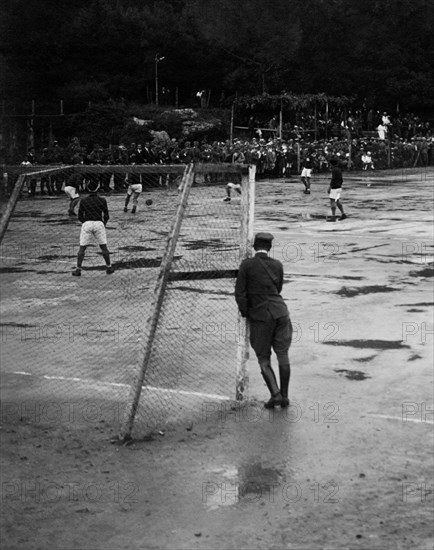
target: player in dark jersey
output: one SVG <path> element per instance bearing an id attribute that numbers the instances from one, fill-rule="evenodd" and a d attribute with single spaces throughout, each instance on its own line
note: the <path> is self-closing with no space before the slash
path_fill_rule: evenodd
<path id="1" fill-rule="evenodd" d="M 335 215 L 337 206 L 341 212 L 340 221 L 346 219 L 346 215 L 344 212 L 343 206 L 340 200 L 341 196 L 342 187 L 343 181 L 342 172 L 338 165 L 338 160 L 334 158 L 330 159 L 331 171 L 331 179 L 330 184 L 328 188 L 328 192 L 330 200 L 331 209 L 332 215 L 327 221 L 334 222 L 337 220 Z"/>
<path id="2" fill-rule="evenodd" d="M 80 245 L 77 257 L 77 267 L 72 273 L 73 276 L 81 276 L 82 265 L 87 247 L 94 238 L 99 245 L 106 264 L 106 274 L 112 274 L 114 270 L 110 260 L 110 254 L 107 247 L 107 241 L 105 227 L 109 219 L 109 213 L 106 199 L 97 195 L 99 187 L 99 183 L 95 181 L 90 181 L 87 186 L 89 192 L 88 196 L 81 200 L 79 208 L 78 217 L 82 224 L 80 236 Z"/>

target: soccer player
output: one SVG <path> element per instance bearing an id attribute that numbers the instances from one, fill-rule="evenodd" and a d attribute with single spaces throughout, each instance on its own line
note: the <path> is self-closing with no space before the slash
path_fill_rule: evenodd
<path id="1" fill-rule="evenodd" d="M 239 268 L 235 289 L 235 298 L 241 315 L 248 319 L 250 327 L 250 343 L 255 352 L 261 371 L 262 376 L 271 394 L 271 398 L 264 404 L 265 408 L 274 408 L 277 404 L 283 408 L 289 406 L 288 391 L 290 376 L 290 365 L 288 352 L 292 339 L 292 327 L 287 306 L 280 293 L 283 285 L 283 265 L 277 260 L 269 257 L 268 253 L 272 246 L 273 235 L 269 233 L 256 233 L 254 241 L 255 256 L 244 260 Z M 280 390 L 277 384 L 276 378 L 271 365 L 271 348 L 275 352 L 278 361 L 280 380 Z"/>
<path id="2" fill-rule="evenodd" d="M 304 194 L 309 194 L 311 193 L 310 188 L 310 181 L 312 173 L 313 163 L 311 156 L 308 153 L 304 160 L 302 165 L 301 180 L 305 187 Z"/>
<path id="3" fill-rule="evenodd" d="M 114 270 L 110 260 L 110 254 L 107 247 L 107 241 L 105 227 L 109 219 L 109 213 L 106 199 L 97 194 L 99 187 L 99 182 L 93 180 L 86 185 L 90 195 L 81 200 L 78 213 L 78 218 L 82 223 L 80 238 L 80 245 L 77 257 L 77 267 L 72 273 L 73 276 L 81 276 L 82 264 L 84 259 L 87 246 L 91 243 L 92 239 L 95 239 L 99 245 L 106 264 L 106 274 L 112 274 Z"/>
<path id="4" fill-rule="evenodd" d="M 334 222 L 336 221 L 336 205 L 341 212 L 341 216 L 339 218 L 340 221 L 347 218 L 340 200 L 342 188 L 343 180 L 342 176 L 342 172 L 338 165 L 338 161 L 335 157 L 330 160 L 331 170 L 331 180 L 328 188 L 328 192 L 330 200 L 331 209 L 332 215 L 327 221 Z"/>
<path id="5" fill-rule="evenodd" d="M 241 184 L 231 183 L 233 182 L 228 182 L 226 186 L 226 190 L 227 196 L 222 200 L 226 202 L 231 202 L 231 194 L 232 190 L 234 190 L 239 194 L 241 194 Z"/>
<path id="6" fill-rule="evenodd" d="M 79 191 L 83 183 L 83 175 L 76 172 L 72 172 L 68 177 L 64 190 L 65 193 L 68 197 L 70 199 L 68 212 L 69 216 L 77 216 L 74 210 L 80 199 L 79 196 Z"/>
<path id="7" fill-rule="evenodd" d="M 142 192 L 142 184 L 137 182 L 137 175 L 140 179 L 140 174 L 134 174 L 130 173 L 128 177 L 129 181 L 127 192 L 125 199 L 124 212 L 128 212 L 128 205 L 132 196 L 132 204 L 133 204 L 131 212 L 132 214 L 136 213 L 137 206 L 139 197 Z"/>

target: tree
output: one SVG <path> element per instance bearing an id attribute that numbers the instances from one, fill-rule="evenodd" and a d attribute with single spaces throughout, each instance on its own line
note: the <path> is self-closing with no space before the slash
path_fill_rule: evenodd
<path id="1" fill-rule="evenodd" d="M 300 25 L 291 8 L 294 3 L 289 0 L 274 0 L 271 9 L 265 9 L 263 0 L 240 0 L 236 2 L 232 0 L 187 0 L 187 11 L 195 20 L 198 31 L 207 42 L 211 50 L 219 50 L 232 61 L 227 64 L 226 80 L 242 87 L 243 80 L 246 91 L 251 88 L 252 84 L 263 92 L 267 92 L 267 80 L 271 80 L 293 57 L 299 44 L 301 36 Z"/>
<path id="2" fill-rule="evenodd" d="M 63 66 L 63 60 L 65 53 L 63 37 L 65 29 L 71 19 L 73 13 L 79 3 L 84 4 L 84 0 L 73 0 L 67 3 L 54 0 L 38 0 L 38 2 L 29 2 L 25 0 L 2 0 L 2 16 L 0 20 L 0 51 L 5 61 L 5 78 L 2 92 L 6 97 L 23 98 L 33 98 L 56 95 L 54 89 L 68 78 Z"/>

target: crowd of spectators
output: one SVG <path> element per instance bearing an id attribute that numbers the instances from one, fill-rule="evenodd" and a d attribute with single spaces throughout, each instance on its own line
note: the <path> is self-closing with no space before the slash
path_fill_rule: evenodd
<path id="1" fill-rule="evenodd" d="M 391 117 L 387 112 L 362 109 L 352 109 L 337 109 L 324 113 L 312 113 L 301 111 L 295 111 L 290 117 L 292 121 L 285 121 L 282 126 L 282 138 L 291 139 L 303 138 L 310 141 L 335 137 L 348 137 L 348 133 L 354 138 L 360 138 L 370 134 L 378 135 L 382 139 L 389 137 L 393 139 L 405 139 L 409 140 L 413 137 L 420 136 L 429 138 L 433 136 L 433 130 L 429 121 L 425 121 L 413 113 Z M 278 115 L 274 115 L 268 120 L 263 116 L 256 116 L 252 114 L 244 118 L 245 126 L 238 126 L 247 130 L 250 138 L 257 137 L 266 137 L 279 134 L 280 123 Z"/>
<path id="2" fill-rule="evenodd" d="M 208 143 L 206 139 L 200 141 L 180 141 L 176 139 L 145 141 L 143 145 L 134 143 L 113 145 L 105 148 L 98 144 L 90 148 L 82 144 L 78 137 L 74 137 L 66 147 L 61 147 L 57 141 L 37 154 L 34 149 L 30 149 L 22 165 L 48 165 L 75 164 L 96 165 L 189 164 L 190 162 L 256 164 L 257 179 L 287 177 L 298 174 L 306 156 L 312 157 L 314 172 L 325 172 L 329 170 L 329 160 L 333 157 L 338 159 L 342 168 L 350 170 L 367 170 L 434 165 L 434 135 L 429 123 L 425 123 L 413 115 L 391 121 L 387 113 L 375 113 L 375 129 L 361 131 L 357 114 L 349 111 L 347 117 L 334 132 L 322 126 L 322 119 L 316 119 L 320 129 L 313 135 L 301 125 L 309 126 L 313 122 L 307 116 L 300 113 L 297 120 L 300 124 L 285 125 L 280 138 L 276 116 L 271 119 L 267 130 L 251 127 L 249 137 Z M 41 194 L 58 194 L 62 192 L 63 179 L 59 176 L 41 179 Z M 124 191 L 128 183 L 128 178 L 121 174 L 113 174 L 114 191 Z M 104 190 L 109 191 L 110 174 L 106 174 L 100 178 Z M 36 194 L 36 184 L 34 179 L 29 188 L 29 194 Z M 330 133 L 335 133 L 334 137 L 325 137 Z"/>

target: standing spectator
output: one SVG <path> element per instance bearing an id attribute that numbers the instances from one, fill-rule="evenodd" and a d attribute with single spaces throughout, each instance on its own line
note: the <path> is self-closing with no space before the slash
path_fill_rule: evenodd
<path id="1" fill-rule="evenodd" d="M 191 150 L 192 157 L 192 161 L 195 163 L 199 162 L 201 158 L 201 152 L 200 148 L 199 143 L 198 141 L 194 141 Z"/>
<path id="2" fill-rule="evenodd" d="M 271 138 L 273 138 L 273 139 L 277 137 L 277 133 L 278 123 L 276 115 L 273 115 L 268 124 L 268 127 L 271 131 Z"/>
<path id="3" fill-rule="evenodd" d="M 372 108 L 368 110 L 367 117 L 367 129 L 369 132 L 373 131 L 374 127 L 374 111 Z"/>
<path id="4" fill-rule="evenodd" d="M 277 405 L 284 407 L 289 407 L 288 390 L 290 375 L 290 365 L 288 353 L 292 338 L 292 327 L 287 306 L 281 295 L 283 283 L 283 268 L 282 263 L 268 256 L 272 245 L 273 235 L 269 233 L 257 233 L 254 242 L 255 256 L 244 260 L 239 268 L 235 289 L 235 298 L 241 315 L 247 318 L 250 326 L 250 343 L 255 352 L 261 371 L 262 376 L 272 397 L 265 404 L 265 408 L 273 408 Z M 272 348 L 277 356 L 280 378 L 280 390 L 271 364 L 271 352 Z"/>
<path id="5" fill-rule="evenodd" d="M 387 127 L 388 129 L 391 124 L 391 121 L 389 116 L 387 112 L 383 112 L 382 119 L 382 124 Z"/>
<path id="6" fill-rule="evenodd" d="M 129 158 L 127 149 L 122 142 L 118 145 L 120 146 L 115 147 L 112 153 L 112 164 L 117 165 L 129 165 Z M 114 171 L 114 190 L 117 192 L 124 191 L 125 187 L 125 174 Z"/>
<path id="7" fill-rule="evenodd" d="M 385 140 L 386 138 L 387 130 L 387 126 L 385 126 L 381 121 L 380 123 L 377 127 L 378 136 L 380 140 Z"/>
<path id="8" fill-rule="evenodd" d="M 251 115 L 248 120 L 248 125 L 247 123 L 248 129 L 248 133 L 249 139 L 253 139 L 255 136 L 255 120 L 253 116 L 254 115 Z"/>
<path id="9" fill-rule="evenodd" d="M 104 162 L 104 151 L 102 145 L 96 144 L 92 150 L 88 157 L 88 163 L 91 165 L 102 165 Z M 89 172 L 89 179 L 94 180 L 101 184 L 103 183 L 102 173 Z"/>
<path id="10" fill-rule="evenodd" d="M 59 165 L 64 164 L 65 160 L 64 155 L 64 150 L 59 144 L 57 140 L 53 140 L 53 146 L 49 150 L 49 154 L 50 164 L 55 165 Z M 62 187 L 65 179 L 63 174 L 54 174 L 51 178 L 56 193 L 59 194 L 62 192 Z"/>
<path id="11" fill-rule="evenodd" d="M 31 147 L 28 151 L 27 155 L 26 156 L 26 162 L 24 162 L 28 165 L 33 165 L 37 163 L 35 152 L 35 148 Z M 35 177 L 31 177 L 29 182 L 28 193 L 29 196 L 35 196 L 36 194 L 37 179 Z"/>
<path id="12" fill-rule="evenodd" d="M 66 150 L 65 155 L 67 162 L 73 163 L 73 158 L 78 154 L 82 157 L 83 157 L 83 153 L 79 138 L 77 137 L 73 137 Z"/>
<path id="13" fill-rule="evenodd" d="M 170 157 L 170 162 L 173 164 L 179 164 L 180 162 L 180 150 L 179 143 L 176 141 L 172 141 L 171 147 L 169 151 Z"/>
<path id="14" fill-rule="evenodd" d="M 240 144 L 235 144 L 235 149 L 232 156 L 232 163 L 237 164 L 244 164 L 245 162 L 245 156 Z"/>
<path id="15" fill-rule="evenodd" d="M 190 164 L 192 161 L 191 141 L 186 141 L 183 148 L 181 149 L 180 154 L 180 159 L 182 163 L 186 164 Z"/>
<path id="16" fill-rule="evenodd" d="M 45 187 L 49 196 L 54 195 L 54 187 L 50 175 L 44 174 L 41 176 L 41 180 L 40 184 L 41 186 L 41 195 L 46 195 Z M 49 148 L 43 148 L 41 155 L 39 159 L 40 164 L 46 166 L 50 164 Z"/>

